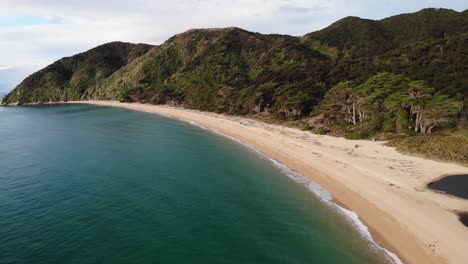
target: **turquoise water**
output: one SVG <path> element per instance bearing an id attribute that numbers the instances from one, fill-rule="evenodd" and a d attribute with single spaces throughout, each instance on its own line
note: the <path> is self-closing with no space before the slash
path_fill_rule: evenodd
<path id="1" fill-rule="evenodd" d="M 185 123 L 150 114 L 122 109 L 82 105 L 19 107 L 0 108 L 0 263 L 113 263 L 369 263 L 387 263 L 381 251 L 376 250 L 360 236 L 350 223 L 323 203 L 302 185 L 290 179 L 270 162 L 247 148 L 224 137 Z"/>

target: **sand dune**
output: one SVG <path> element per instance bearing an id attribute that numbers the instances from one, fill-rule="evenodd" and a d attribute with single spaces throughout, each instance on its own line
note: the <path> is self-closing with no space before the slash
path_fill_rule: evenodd
<path id="1" fill-rule="evenodd" d="M 240 140 L 255 147 L 270 157 L 286 165 L 291 169 L 315 181 L 332 194 L 336 202 L 356 212 L 370 229 L 375 240 L 391 251 L 395 252 L 405 263 L 415 264 L 430 263 L 450 263 L 459 264 L 468 263 L 468 229 L 458 219 L 454 211 L 468 211 L 468 201 L 434 192 L 426 188 L 426 184 L 445 174 L 458 173 L 468 173 L 468 168 L 452 164 L 443 163 L 398 153 L 394 148 L 384 146 L 382 142 L 360 141 L 351 141 L 341 138 L 313 134 L 291 128 L 267 124 L 258 121 L 240 117 L 235 117 L 165 106 L 123 103 L 107 101 L 85 101 L 71 103 L 83 103 L 126 108 L 160 114 L 183 120 L 195 122 L 203 126 L 214 129 Z"/>

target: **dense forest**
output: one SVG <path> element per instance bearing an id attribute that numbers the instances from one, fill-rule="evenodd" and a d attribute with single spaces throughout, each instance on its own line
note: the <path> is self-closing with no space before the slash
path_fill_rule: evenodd
<path id="1" fill-rule="evenodd" d="M 434 88 L 428 87 L 424 81 L 418 80 L 411 80 L 403 74 L 398 75 L 386 72 L 376 74 L 360 84 L 350 81 L 340 82 L 328 91 L 314 112 L 324 127 L 341 126 L 352 126 L 357 133 L 362 133 L 379 131 L 388 132 L 420 133 L 425 134 L 431 133 L 435 127 L 457 126 L 461 125 L 463 102 L 442 93 L 436 92 Z"/>
<path id="2" fill-rule="evenodd" d="M 159 46 L 113 42 L 74 56 L 62 59 L 28 77 L 3 99 L 3 104 L 24 104 L 57 101 L 96 99 L 175 105 L 190 108 L 239 115 L 250 115 L 277 121 L 300 121 L 306 129 L 354 138 L 362 138 L 379 133 L 424 134 L 466 126 L 468 87 L 468 11 L 458 12 L 446 9 L 425 9 L 415 13 L 399 15 L 380 20 L 372 20 L 350 17 L 339 20 L 325 29 L 298 37 L 283 35 L 265 35 L 234 28 L 190 30 L 174 36 Z"/>

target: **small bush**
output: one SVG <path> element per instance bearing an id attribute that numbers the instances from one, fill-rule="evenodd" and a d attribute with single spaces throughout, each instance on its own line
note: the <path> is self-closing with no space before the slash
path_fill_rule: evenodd
<path id="1" fill-rule="evenodd" d="M 348 134 L 347 134 L 345 138 L 351 140 L 357 140 L 364 139 L 368 137 L 368 134 L 364 132 L 358 131 L 354 131 L 352 132 Z"/>
<path id="2" fill-rule="evenodd" d="M 416 136 L 417 134 L 414 130 L 410 129 L 408 129 L 403 132 L 409 136 Z"/>
<path id="3" fill-rule="evenodd" d="M 303 131 L 308 131 L 312 130 L 312 128 L 309 124 L 305 124 L 301 129 Z"/>
<path id="4" fill-rule="evenodd" d="M 315 131 L 315 134 L 322 135 L 326 135 L 329 131 L 325 129 L 319 129 Z"/>
<path id="5" fill-rule="evenodd" d="M 383 132 L 394 132 L 395 130 L 395 125 L 393 120 L 389 120 L 385 121 L 382 128 Z"/>
<path id="6" fill-rule="evenodd" d="M 397 139 L 401 138 L 406 137 L 406 135 L 399 133 L 394 133 L 385 132 L 381 133 L 378 133 L 374 135 L 368 137 L 372 137 L 372 139 L 379 141 L 385 141 Z"/>

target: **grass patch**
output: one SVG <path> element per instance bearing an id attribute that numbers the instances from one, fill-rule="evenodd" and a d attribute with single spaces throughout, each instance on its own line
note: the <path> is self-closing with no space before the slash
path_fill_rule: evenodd
<path id="1" fill-rule="evenodd" d="M 428 158 L 444 161 L 455 162 L 467 166 L 468 164 L 468 128 L 445 134 L 429 135 L 421 135 L 397 139 L 391 141 L 386 145 L 396 147 L 398 151 L 410 154 L 414 154 Z"/>
<path id="2" fill-rule="evenodd" d="M 347 134 L 345 138 L 351 140 L 357 140 L 366 139 L 368 136 L 368 134 L 364 132 L 358 131 L 354 131 L 352 132 L 348 134 Z"/>
<path id="3" fill-rule="evenodd" d="M 326 135 L 329 131 L 325 129 L 317 129 L 315 132 L 315 134 L 322 135 Z"/>
<path id="4" fill-rule="evenodd" d="M 302 129 L 300 130 L 304 131 L 308 131 L 312 130 L 312 127 L 308 124 L 306 124 L 300 128 Z"/>

